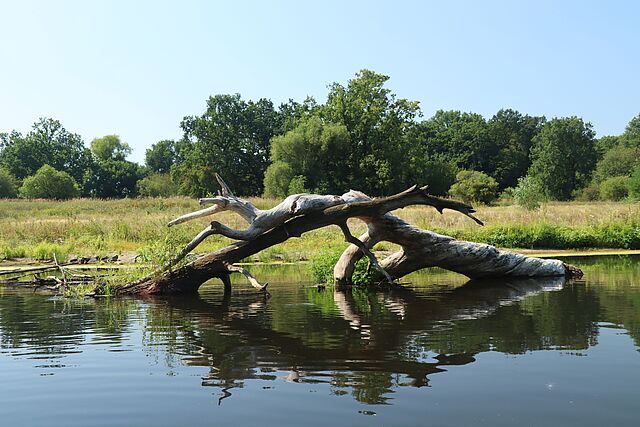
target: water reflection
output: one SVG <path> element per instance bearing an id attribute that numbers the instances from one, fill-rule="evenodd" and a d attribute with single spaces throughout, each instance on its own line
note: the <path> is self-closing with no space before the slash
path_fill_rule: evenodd
<path id="1" fill-rule="evenodd" d="M 246 380 L 255 379 L 330 384 L 335 394 L 351 393 L 356 400 L 367 403 L 384 403 L 397 386 L 421 387 L 429 384 L 429 375 L 446 370 L 448 366 L 473 363 L 478 352 L 492 350 L 513 353 L 549 348 L 567 348 L 582 349 L 595 342 L 596 329 L 595 322 L 569 315 L 573 310 L 564 310 L 565 315 L 553 322 L 545 322 L 542 318 L 560 314 L 548 311 L 552 308 L 542 296 L 537 308 L 535 304 L 524 307 L 519 304 L 545 292 L 563 290 L 564 278 L 499 282 L 470 282 L 460 287 L 446 287 L 434 290 L 400 288 L 384 292 L 376 292 L 357 289 L 320 291 L 312 287 L 297 287 L 268 301 L 251 293 L 225 298 L 218 294 L 164 300 L 175 319 L 190 315 L 191 330 L 182 329 L 181 342 L 193 350 L 182 353 L 186 364 L 210 367 L 210 373 L 203 380 L 202 385 L 220 387 L 227 398 L 232 388 L 242 388 Z M 153 329 L 156 316 L 164 319 L 167 307 L 152 306 L 147 314 L 147 328 Z M 589 300 L 576 293 L 585 288 L 569 285 L 568 299 L 582 300 L 588 308 Z M 560 306 L 570 303 L 561 297 Z"/>
<path id="2" fill-rule="evenodd" d="M 460 285 L 460 279 L 446 275 L 414 276 L 415 285 L 384 291 L 318 289 L 314 286 L 292 283 L 273 286 L 271 299 L 242 287 L 232 296 L 224 295 L 219 286 L 205 287 L 199 295 L 146 300 L 110 299 L 76 301 L 53 298 L 33 293 L 0 288 L 0 353 L 16 358 L 43 360 L 32 365 L 37 368 L 65 369 L 67 355 L 86 351 L 91 346 L 101 346 L 111 352 L 143 352 L 171 374 L 186 366 L 206 367 L 207 374 L 202 376 L 201 386 L 218 388 L 219 404 L 229 397 L 240 398 L 247 382 L 254 380 L 327 385 L 334 395 L 351 395 L 356 401 L 369 404 L 387 404 L 397 387 L 428 387 L 433 375 L 463 365 L 475 363 L 480 353 L 492 351 L 513 354 L 552 349 L 581 351 L 597 344 L 599 331 L 603 322 L 624 328 L 638 345 L 640 336 L 640 272 L 637 261 L 632 259 L 623 269 L 618 263 L 584 261 L 587 281 L 566 283 L 561 278 L 537 280 L 470 282 Z"/>

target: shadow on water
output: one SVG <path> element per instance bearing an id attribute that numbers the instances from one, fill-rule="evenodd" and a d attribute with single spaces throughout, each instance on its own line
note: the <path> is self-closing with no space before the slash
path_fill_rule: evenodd
<path id="1" fill-rule="evenodd" d="M 622 270 L 617 262 L 605 265 L 594 260 L 585 263 L 587 282 L 566 282 L 561 278 L 468 282 L 461 285 L 459 278 L 438 274 L 415 277 L 414 285 L 383 291 L 376 291 L 357 288 L 340 290 L 283 282 L 273 286 L 271 299 L 242 287 L 231 296 L 224 294 L 219 286 L 203 288 L 199 295 L 136 300 L 131 299 L 68 300 L 0 288 L 0 352 L 15 357 L 46 359 L 49 365 L 64 366 L 66 355 L 83 351 L 88 342 L 108 343 L 110 351 L 127 351 L 127 346 L 160 357 L 168 369 L 180 365 L 206 367 L 208 373 L 202 377 L 202 386 L 219 388 L 222 394 L 219 402 L 233 394 L 242 394 L 242 388 L 251 380 L 328 384 L 333 395 L 350 395 L 358 402 L 377 404 L 388 403 L 395 388 L 430 386 L 431 375 L 476 362 L 479 354 L 487 351 L 516 354 L 540 350 L 584 350 L 598 343 L 598 334 L 603 322 L 625 329 L 638 346 L 640 339 L 640 264 L 634 259 Z"/>

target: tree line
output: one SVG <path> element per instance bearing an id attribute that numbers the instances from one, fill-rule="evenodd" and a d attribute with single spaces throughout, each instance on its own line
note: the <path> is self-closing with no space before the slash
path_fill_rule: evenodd
<path id="1" fill-rule="evenodd" d="M 399 98 L 385 86 L 390 77 L 363 69 L 345 84 L 335 83 L 329 86 L 326 102 L 320 103 L 310 96 L 301 102 L 291 100 L 276 107 L 270 99 L 244 100 L 239 94 L 211 96 L 202 115 L 185 117 L 180 124 L 183 134 L 182 139 L 158 141 L 147 150 L 143 167 L 126 159 L 132 150 L 116 134 L 94 139 L 87 148 L 81 137 L 66 130 L 58 120 L 40 119 L 26 135 L 14 131 L 0 134 L 0 196 L 64 198 L 80 196 L 106 198 L 142 196 L 166 196 L 176 194 L 200 197 L 216 193 L 214 173 L 220 173 L 239 195 L 280 197 L 300 192 L 341 194 L 352 187 L 374 196 L 394 193 L 416 183 L 429 185 L 431 194 L 451 195 L 470 201 L 490 203 L 500 195 L 514 198 L 525 206 L 534 207 L 543 200 L 640 198 L 640 114 L 631 120 L 622 135 L 597 138 L 591 124 L 578 117 L 548 118 L 528 115 L 511 109 L 502 109 L 487 120 L 478 113 L 439 110 L 431 118 L 423 119 L 418 102 Z"/>

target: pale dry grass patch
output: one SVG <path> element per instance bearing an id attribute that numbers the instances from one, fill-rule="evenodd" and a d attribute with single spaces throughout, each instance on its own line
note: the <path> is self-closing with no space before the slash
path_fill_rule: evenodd
<path id="1" fill-rule="evenodd" d="M 90 255 L 101 253 L 135 252 L 144 246 L 161 239 L 169 233 L 179 233 L 186 241 L 208 225 L 212 218 L 204 218 L 167 229 L 166 223 L 183 214 L 200 208 L 196 200 L 183 197 L 174 198 L 105 200 L 77 199 L 65 201 L 31 200 L 0 200 L 0 248 L 6 248 L 5 253 L 14 253 L 18 247 L 27 252 L 42 242 L 63 245 L 71 254 Z M 488 225 L 483 229 L 468 218 L 456 212 L 446 210 L 442 216 L 431 207 L 413 206 L 395 212 L 398 216 L 422 228 L 448 233 L 460 237 L 492 242 L 491 232 L 494 227 L 527 229 L 546 225 L 567 227 L 583 230 L 600 227 L 604 228 L 630 224 L 632 232 L 640 220 L 640 204 L 607 202 L 546 203 L 537 211 L 528 211 L 515 206 L 478 206 L 476 215 Z M 305 234 L 301 239 L 291 239 L 270 249 L 268 253 L 255 258 L 265 261 L 271 259 L 286 261 L 308 259 L 319 250 L 346 247 L 338 227 L 327 227 Z M 215 216 L 215 219 L 233 228 L 246 228 L 246 222 L 234 213 L 224 212 Z M 218 236 L 212 236 L 197 249 L 201 252 L 211 251 L 229 244 L 231 240 Z M 262 198 L 248 199 L 262 210 L 278 204 L 278 200 Z M 365 232 L 366 227 L 361 221 L 354 219 L 349 222 L 355 235 Z M 619 247 L 609 239 L 606 247 Z"/>

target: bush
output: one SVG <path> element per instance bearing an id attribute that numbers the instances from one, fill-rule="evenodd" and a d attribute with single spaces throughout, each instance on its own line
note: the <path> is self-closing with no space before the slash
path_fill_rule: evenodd
<path id="1" fill-rule="evenodd" d="M 539 208 L 542 201 L 544 201 L 544 196 L 542 187 L 537 180 L 530 176 L 526 176 L 518 179 L 518 184 L 513 191 L 514 200 L 517 205 L 529 210 L 533 210 Z"/>
<path id="2" fill-rule="evenodd" d="M 467 202 L 476 202 L 488 204 L 495 200 L 497 196 L 498 183 L 491 177 L 482 172 L 467 170 L 462 170 L 456 176 L 456 183 L 453 184 L 449 192 L 453 196 L 461 199 Z"/>
<path id="3" fill-rule="evenodd" d="M 314 278 L 318 283 L 329 284 L 334 283 L 334 277 L 333 275 L 334 267 L 343 252 L 343 248 L 338 250 L 326 250 L 319 253 L 313 257 L 310 266 L 311 272 Z M 364 257 L 357 262 L 352 279 L 353 285 L 369 285 L 378 279 L 377 275 L 378 273 L 375 268 L 368 269 L 368 259 Z"/>
<path id="4" fill-rule="evenodd" d="M 169 197 L 177 194 L 178 188 L 172 180 L 169 174 L 152 174 L 137 182 L 136 186 L 139 196 L 144 197 Z"/>
<path id="5" fill-rule="evenodd" d="M 0 198 L 15 198 L 17 195 L 17 187 L 15 178 L 4 168 L 0 168 Z"/>
<path id="6" fill-rule="evenodd" d="M 640 149 L 632 147 L 619 146 L 613 148 L 604 154 L 603 158 L 597 163 L 596 168 L 594 172 L 593 179 L 596 183 L 602 182 L 609 178 L 613 177 L 626 176 L 630 175 L 636 165 L 640 164 Z"/>
<path id="7" fill-rule="evenodd" d="M 79 195 L 79 190 L 75 180 L 67 173 L 63 171 L 59 171 L 52 167 L 45 164 L 32 176 L 25 179 L 20 191 L 21 196 L 27 198 L 64 199 L 70 199 Z"/>
<path id="8" fill-rule="evenodd" d="M 55 259 L 60 263 L 66 261 L 68 252 L 68 249 L 65 247 L 54 243 L 40 242 L 33 250 L 33 257 L 38 260 L 53 260 L 55 255 Z"/>
<path id="9" fill-rule="evenodd" d="M 306 178 L 301 175 L 295 175 L 291 180 L 288 187 L 288 195 L 292 194 L 296 194 L 307 193 L 309 192 L 305 187 Z"/>
<path id="10" fill-rule="evenodd" d="M 288 195 L 289 188 L 291 181 L 294 177 L 292 168 L 286 163 L 282 161 L 276 161 L 267 168 L 264 179 L 264 195 L 267 197 L 282 198 Z"/>
<path id="11" fill-rule="evenodd" d="M 632 199 L 640 200 L 640 165 L 635 168 L 628 181 L 627 184 L 629 195 Z"/>
<path id="12" fill-rule="evenodd" d="M 600 195 L 601 199 L 606 200 L 618 201 L 623 199 L 627 197 L 629 192 L 628 185 L 630 178 L 627 176 L 618 176 L 609 178 L 602 182 L 600 186 Z"/>
<path id="13" fill-rule="evenodd" d="M 575 199 L 581 201 L 593 201 L 600 200 L 600 187 L 597 183 L 593 182 L 591 184 L 578 191 L 575 196 Z"/>

